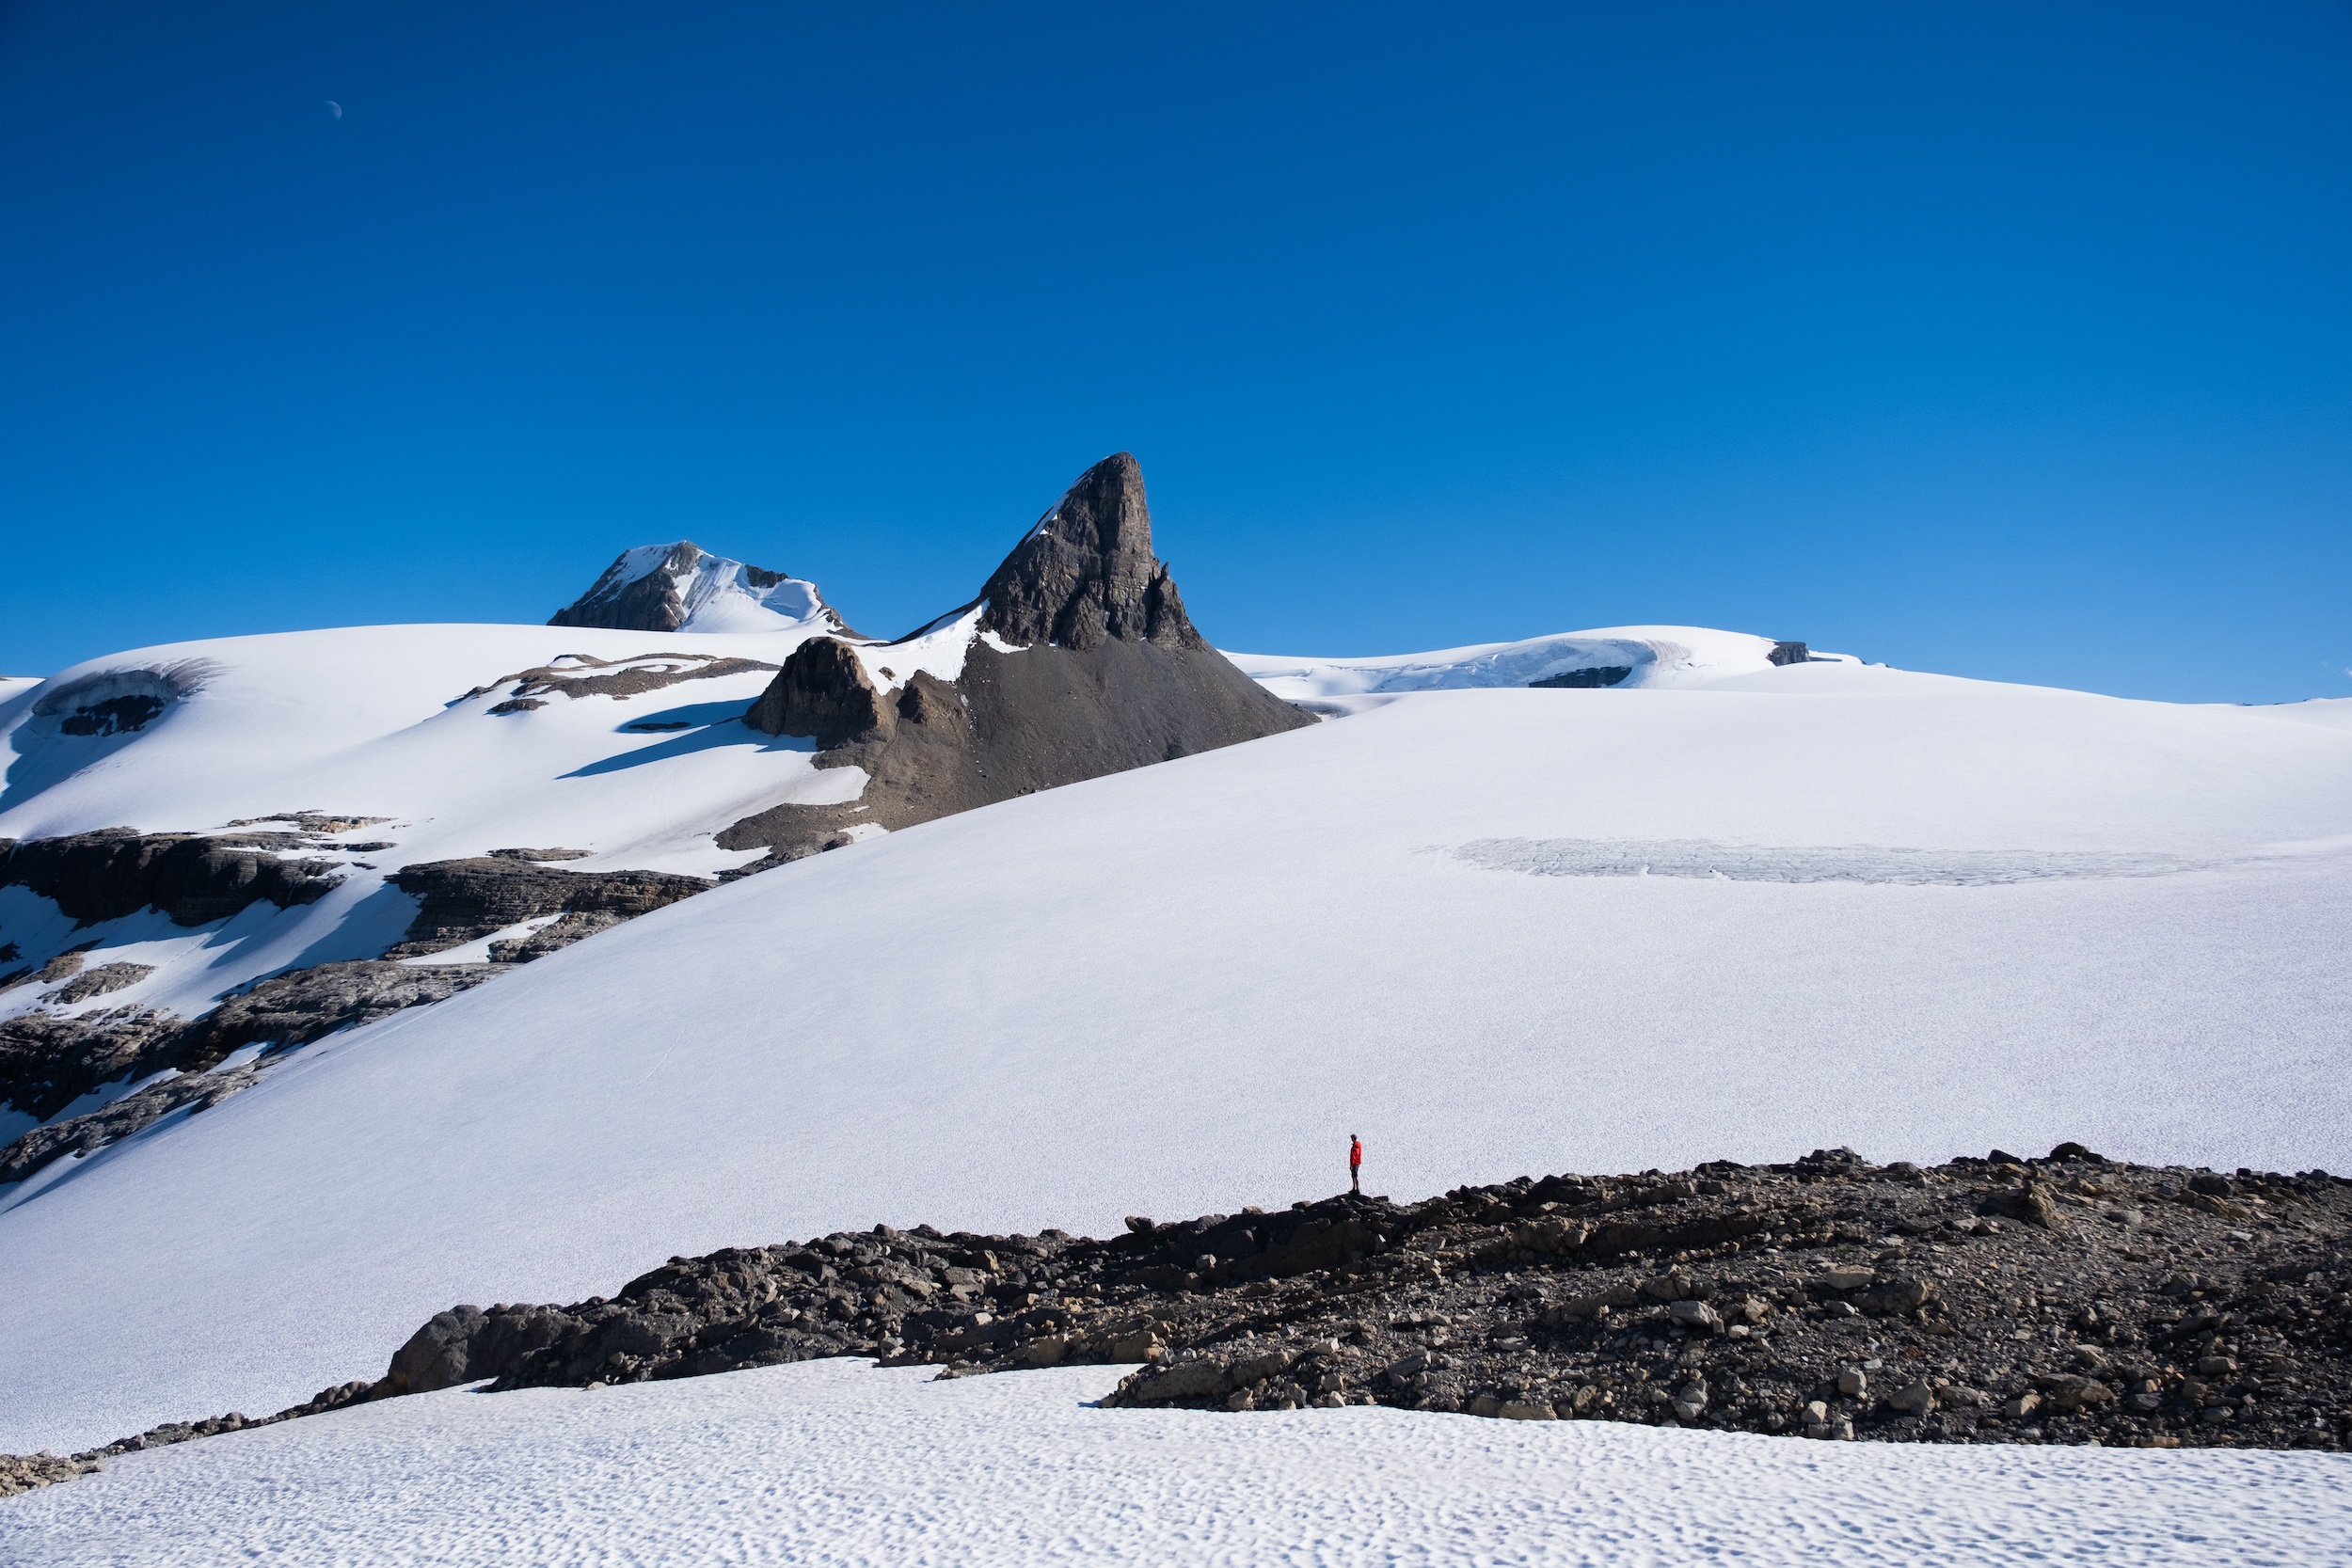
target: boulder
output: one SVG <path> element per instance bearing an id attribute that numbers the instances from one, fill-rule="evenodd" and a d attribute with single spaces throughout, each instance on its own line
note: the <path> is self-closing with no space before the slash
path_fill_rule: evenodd
<path id="1" fill-rule="evenodd" d="M 896 705 L 885 703 L 853 647 L 833 637 L 813 637 L 803 642 L 788 656 L 777 675 L 745 716 L 745 723 L 767 734 L 814 738 L 820 752 L 859 740 L 884 739 L 896 718 Z"/>
<path id="2" fill-rule="evenodd" d="M 395 1392 L 403 1394 L 430 1392 L 472 1382 L 473 1338 L 487 1320 L 480 1307 L 460 1305 L 435 1315 L 405 1342 L 393 1355 L 386 1377 Z"/>
<path id="3" fill-rule="evenodd" d="M 1204 1356 L 1141 1375 L 1132 1393 L 1138 1403 L 1165 1403 L 1182 1400 L 1204 1398 L 1226 1391 L 1229 1386 L 1225 1363 Z"/>
<path id="4" fill-rule="evenodd" d="M 1935 1392 L 1924 1379 L 1914 1379 L 1887 1397 L 1885 1402 L 1889 1408 L 1902 1414 L 1917 1417 L 1926 1415 L 1935 1407 Z"/>
<path id="5" fill-rule="evenodd" d="M 1899 1276 L 1874 1284 L 1854 1298 L 1854 1304 L 1862 1312 L 1874 1316 L 1895 1316 L 1916 1310 L 1933 1295 L 1933 1289 L 1928 1281 L 1914 1277 Z"/>
<path id="6" fill-rule="evenodd" d="M 1674 1302 L 1670 1307 L 1671 1322 L 1692 1333 L 1712 1334 L 1721 1332 L 1725 1326 L 1723 1320 L 1708 1303 L 1696 1299 Z"/>

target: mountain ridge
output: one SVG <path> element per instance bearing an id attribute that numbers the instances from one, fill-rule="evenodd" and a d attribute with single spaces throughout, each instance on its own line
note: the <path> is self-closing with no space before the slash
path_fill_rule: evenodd
<path id="1" fill-rule="evenodd" d="M 581 596 L 548 618 L 548 626 L 696 634 L 728 631 L 824 629 L 856 637 L 811 581 L 706 552 L 691 540 L 625 549 Z"/>

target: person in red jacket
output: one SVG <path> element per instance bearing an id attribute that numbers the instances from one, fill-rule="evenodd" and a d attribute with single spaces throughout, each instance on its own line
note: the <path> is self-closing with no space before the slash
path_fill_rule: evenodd
<path id="1" fill-rule="evenodd" d="M 1352 1195 L 1360 1195 L 1359 1172 L 1362 1160 L 1362 1148 L 1359 1138 L 1351 1132 L 1348 1161 Z"/>

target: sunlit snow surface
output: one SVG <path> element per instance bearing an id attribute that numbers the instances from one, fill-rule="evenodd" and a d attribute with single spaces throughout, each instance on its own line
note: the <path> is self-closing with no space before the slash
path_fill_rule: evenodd
<path id="1" fill-rule="evenodd" d="M 1627 626 L 1558 634 L 1519 641 L 1415 654 L 1354 657 L 1318 657 L 1230 653 L 1236 665 L 1285 700 L 1306 703 L 1383 694 L 1499 687 L 1524 688 L 1581 672 L 1609 678 L 1602 683 L 1616 689 L 1690 687 L 1771 670 L 1775 641 L 1769 638 L 1688 626 Z"/>
<path id="2" fill-rule="evenodd" d="M 0 1504 L 0 1559 L 18 1565 L 285 1563 L 429 1564 L 794 1562 L 880 1565 L 1039 1563 L 1860 1564 L 2335 1564 L 2352 1535 L 2352 1460 L 2332 1454 L 1834 1444 L 1592 1422 L 1529 1424 L 1368 1408 L 1240 1415 L 1089 1408 L 1125 1369 L 1081 1368 L 933 1383 L 925 1371 L 824 1362 L 612 1390 L 428 1395 L 118 1459 L 100 1476 Z"/>
<path id="3" fill-rule="evenodd" d="M 2124 852 L 1935 850 L 1873 846 L 1765 847 L 1694 840 L 1498 839 L 1475 841 L 1454 849 L 1455 856 L 1470 864 L 1538 876 L 1607 877 L 1652 876 L 1789 883 L 1847 882 L 1915 886 L 1988 886 L 2062 879 L 2164 876 L 2200 868 L 2208 863 L 2169 855 Z"/>
<path id="4" fill-rule="evenodd" d="M 1125 1213 L 1185 1216 L 1329 1193 L 1350 1131 L 1364 1134 L 1374 1189 L 1405 1197 L 1524 1174 L 1775 1160 L 1842 1143 L 1880 1161 L 2083 1142 L 2118 1157 L 2289 1169 L 2352 1164 L 2352 733 L 2326 704 L 2269 710 L 2142 703 L 1834 663 L 1776 667 L 1693 689 L 1440 690 L 1379 696 L 1359 716 L 932 822 L 733 883 L 614 929 L 440 1006 L 307 1048 L 253 1090 L 0 1196 L 0 1451 L 98 1443 L 167 1419 L 284 1406 L 334 1381 L 380 1375 L 392 1348 L 444 1306 L 603 1294 L 668 1257 L 873 1225 L 1115 1232 Z M 618 726 L 646 705 L 590 698 L 502 721 L 449 696 L 595 635 L 649 653 L 660 639 L 505 627 L 515 647 L 437 646 L 414 631 L 321 635 L 315 653 L 350 689 L 278 744 L 286 775 L 252 783 L 263 701 L 204 692 L 236 726 L 215 751 L 195 724 L 161 752 L 167 773 L 78 776 L 41 821 L 178 826 L 293 806 L 395 811 L 436 853 L 570 843 L 613 864 L 629 807 L 675 835 L 807 768 L 806 758 L 723 730 L 644 763 Z M 1650 846 L 1653 875 L 1533 875 L 1475 863 L 1494 844 Z M 1795 866 L 2166 868 L 2162 875 L 1751 879 L 1712 871 Z M 1657 845 L 1717 845 L 1708 876 L 1655 875 Z"/>
<path id="5" fill-rule="evenodd" d="M 343 863 L 344 880 L 318 903 L 283 910 L 258 903 L 230 921 L 182 928 L 151 911 L 72 933 L 105 949 L 91 960 L 150 963 L 156 974 L 86 1008 L 137 1006 L 199 1013 L 225 990 L 288 967 L 373 956 L 401 937 L 416 904 L 384 879 L 397 866 L 514 847 L 582 848 L 565 869 L 638 868 L 709 876 L 757 859 L 761 851 L 721 851 L 712 834 L 779 800 L 842 801 L 863 787 L 859 770 L 814 768 L 809 741 L 753 732 L 739 719 L 772 677 L 763 670 L 678 683 L 631 697 L 549 695 L 536 707 L 498 714 L 518 673 L 576 655 L 618 663 L 682 651 L 779 665 L 810 629 L 727 636 L 493 626 L 418 626 L 353 628 L 219 640 L 130 651 L 62 671 L 46 688 L 96 687 L 127 672 L 202 666 L 198 688 L 136 733 L 94 737 L 66 734 L 36 712 L 38 688 L 0 694 L 0 838 L 32 838 L 121 826 L 153 832 L 218 830 L 234 820 L 304 809 L 386 818 L 342 838 L 393 846 L 378 851 L 306 850 Z M 51 937 L 30 894 L 0 888 L 0 923 L 30 953 Z M 0 1015 L 35 1006 L 36 987 L 0 992 Z"/>

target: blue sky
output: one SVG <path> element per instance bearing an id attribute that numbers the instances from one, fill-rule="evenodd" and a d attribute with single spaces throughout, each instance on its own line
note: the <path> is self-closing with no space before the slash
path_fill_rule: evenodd
<path id="1" fill-rule="evenodd" d="M 132 644 L 358 621 L 544 620 L 627 545 L 675 538 L 816 578 L 860 627 L 892 634 L 961 599 L 1079 468 L 1122 447 L 1143 460 L 1165 554 L 1208 635 L 1232 648 L 1380 653 L 1644 621 L 1733 626 L 1924 669 L 2189 701 L 2352 694 L 2352 7 L 2282 0 L 2260 6 L 948 7 L 9 3 L 0 21 L 0 671 L 33 673 Z"/>

